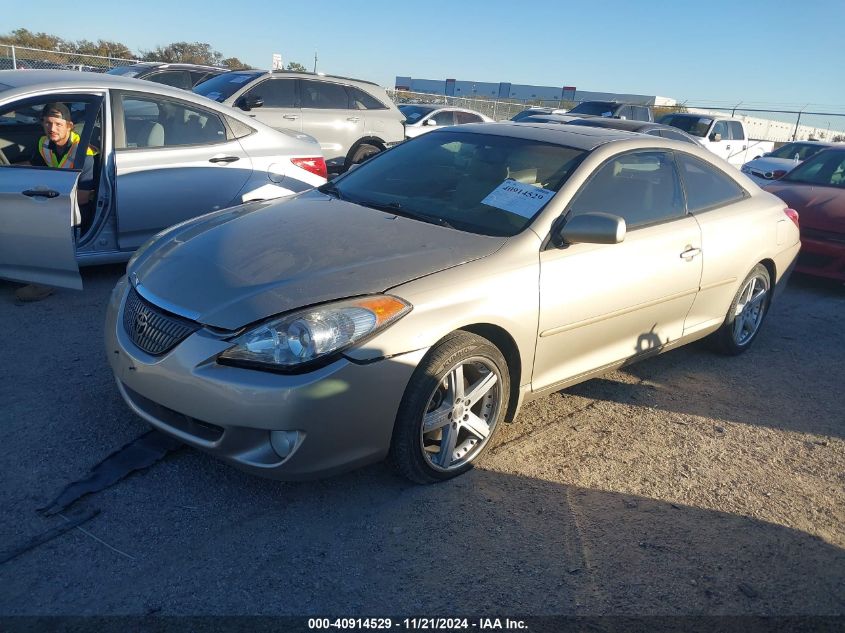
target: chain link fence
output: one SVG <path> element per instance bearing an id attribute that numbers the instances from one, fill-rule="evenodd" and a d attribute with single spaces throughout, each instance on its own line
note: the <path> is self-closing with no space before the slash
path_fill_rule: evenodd
<path id="1" fill-rule="evenodd" d="M 787 110 L 751 110 L 732 108 L 700 108 L 684 103 L 671 106 L 651 106 L 656 120 L 667 113 L 688 112 L 712 116 L 730 116 L 744 121 L 752 138 L 769 140 L 780 143 L 796 140 L 845 141 L 845 132 L 841 129 L 845 123 L 845 114 L 809 112 L 803 114 L 827 118 L 834 122 L 832 129 L 830 122 L 824 127 L 800 124 L 802 112 Z M 509 119 L 519 112 L 530 107 L 545 107 L 554 109 L 569 110 L 581 101 L 558 100 L 550 101 L 508 99 L 498 100 L 486 98 L 457 97 L 392 89 L 387 89 L 388 94 L 397 105 L 409 104 L 445 105 L 470 109 L 486 115 L 498 121 Z M 765 113 L 780 115 L 797 116 L 795 123 L 763 117 Z"/>
<path id="2" fill-rule="evenodd" d="M 490 117 L 497 121 L 509 119 L 517 113 L 530 107 L 538 106 L 559 109 L 568 109 L 575 106 L 576 102 L 559 100 L 551 101 L 525 100 L 512 99 L 506 100 L 497 100 L 484 98 L 458 97 L 414 92 L 402 90 L 388 89 L 388 94 L 397 105 L 406 104 L 446 105 L 470 109 Z"/>
<path id="3" fill-rule="evenodd" d="M 139 60 L 57 51 L 45 50 L 0 44 L 0 70 L 19 69 L 57 69 L 96 72 L 105 72 L 113 68 L 138 63 Z"/>

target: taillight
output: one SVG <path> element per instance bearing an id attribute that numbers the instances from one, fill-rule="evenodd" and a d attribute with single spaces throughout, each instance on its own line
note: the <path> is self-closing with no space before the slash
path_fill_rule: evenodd
<path id="1" fill-rule="evenodd" d="M 309 172 L 324 178 L 327 178 L 328 173 L 326 164 L 323 157 L 304 157 L 300 158 L 291 158 L 291 162 L 295 165 Z"/>
<path id="2" fill-rule="evenodd" d="M 795 210 L 787 207 L 784 211 L 785 213 L 795 225 L 797 227 L 800 229 L 799 220 L 799 213 Z"/>

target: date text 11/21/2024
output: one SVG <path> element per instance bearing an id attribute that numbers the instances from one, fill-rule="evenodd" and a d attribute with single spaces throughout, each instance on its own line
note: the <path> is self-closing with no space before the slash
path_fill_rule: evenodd
<path id="1" fill-rule="evenodd" d="M 308 630 L 361 630 L 374 629 L 388 630 L 392 629 L 407 630 L 432 630 L 436 631 L 445 630 L 527 630 L 527 624 L 521 620 L 506 618 L 481 618 L 473 620 L 462 618 L 416 617 L 399 619 L 383 618 L 308 618 Z"/>

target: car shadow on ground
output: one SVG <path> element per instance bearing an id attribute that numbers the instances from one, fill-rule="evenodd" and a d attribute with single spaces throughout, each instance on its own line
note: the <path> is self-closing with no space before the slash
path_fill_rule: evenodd
<path id="1" fill-rule="evenodd" d="M 841 369 L 845 360 L 845 334 L 842 329 L 841 316 L 845 311 L 845 286 L 797 274 L 791 280 L 783 295 L 774 303 L 752 348 L 738 357 L 726 357 L 713 352 L 705 340 L 629 366 L 603 377 L 590 380 L 562 391 L 566 395 L 650 407 L 679 414 L 717 418 L 724 421 L 763 426 L 822 436 L 845 438 L 845 426 L 842 422 L 842 412 L 845 407 L 845 394 L 841 387 Z M 805 318 L 812 321 L 808 328 L 816 339 L 812 345 L 792 328 L 787 317 L 798 310 L 808 312 Z M 820 386 L 830 395 L 826 400 L 817 398 Z M 813 308 L 824 305 L 823 311 Z"/>
<path id="2" fill-rule="evenodd" d="M 601 490 L 588 489 L 479 469 L 454 481 L 432 486 L 410 486 L 379 465 L 323 482 L 282 484 L 198 464 L 196 455 L 170 458 L 165 464 L 96 500 L 104 512 L 85 526 L 89 533 L 107 539 L 110 548 L 74 531 L 0 566 L 0 579 L 6 588 L 0 610 L 5 614 L 367 614 L 513 614 L 828 615 L 845 613 L 845 551 L 802 532 L 744 517 Z"/>

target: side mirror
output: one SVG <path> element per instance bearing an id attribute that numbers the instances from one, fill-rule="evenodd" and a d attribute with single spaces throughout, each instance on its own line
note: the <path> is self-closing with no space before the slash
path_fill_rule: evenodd
<path id="1" fill-rule="evenodd" d="M 559 231 L 557 243 L 564 243 L 573 244 L 578 243 L 615 244 L 623 241 L 626 233 L 626 223 L 624 219 L 618 216 L 606 213 L 596 212 L 591 212 L 569 218 Z"/>
<path id="2" fill-rule="evenodd" d="M 621 115 L 617 117 L 619 120 L 626 120 L 627 118 L 626 116 L 622 115 Z"/>
<path id="3" fill-rule="evenodd" d="M 425 125 L 428 126 L 437 126 L 437 122 L 433 119 L 428 119 L 425 121 Z"/>
<path id="4" fill-rule="evenodd" d="M 709 140 L 713 142 L 718 142 L 722 140 L 722 137 L 720 133 L 714 133 L 709 136 Z"/>
<path id="5" fill-rule="evenodd" d="M 249 111 L 253 108 L 262 107 L 264 104 L 263 98 L 255 96 L 249 97 L 243 96 L 236 100 L 234 105 L 239 108 L 245 111 Z"/>

